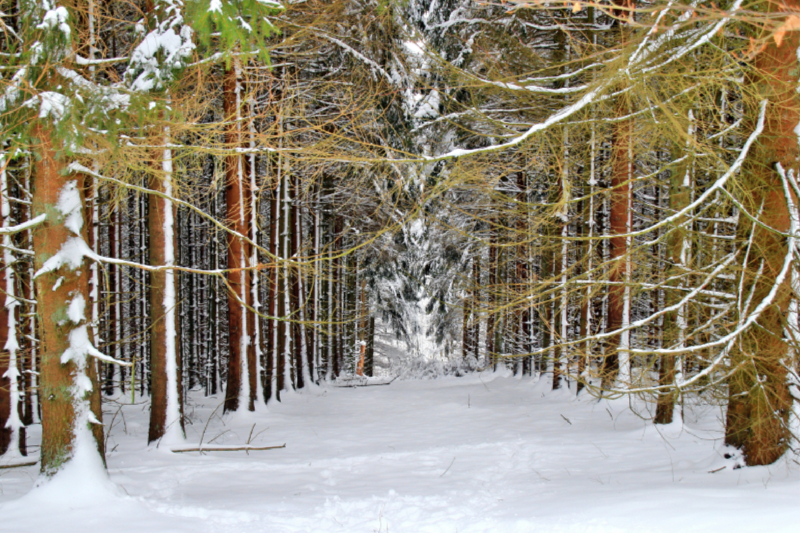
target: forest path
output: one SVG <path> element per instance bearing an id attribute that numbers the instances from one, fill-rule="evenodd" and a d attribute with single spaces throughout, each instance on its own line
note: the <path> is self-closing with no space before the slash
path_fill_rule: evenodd
<path id="1" fill-rule="evenodd" d="M 2 531 L 61 532 L 79 531 L 138 532 L 316 532 L 604 532 L 795 532 L 800 466 L 787 458 L 774 466 L 733 470 L 737 458 L 724 459 L 718 409 L 706 407 L 688 412 L 686 425 L 657 428 L 631 411 L 627 399 L 598 402 L 587 394 L 576 400 L 573 389 L 550 392 L 547 380 L 517 379 L 507 374 L 483 374 L 426 381 L 397 381 L 388 386 L 356 388 L 317 387 L 287 396 L 259 412 L 210 418 L 221 399 L 193 395 L 187 412 L 193 423 L 187 427 L 187 443 L 198 443 L 205 427 L 204 441 L 227 445 L 246 443 L 255 423 L 253 446 L 287 445 L 283 450 L 171 454 L 166 446 L 146 447 L 147 405 L 124 406 L 115 420 L 109 443 L 108 463 L 111 480 L 122 489 L 83 493 L 40 489 L 20 499 L 32 484 L 35 468 L 0 471 Z"/>

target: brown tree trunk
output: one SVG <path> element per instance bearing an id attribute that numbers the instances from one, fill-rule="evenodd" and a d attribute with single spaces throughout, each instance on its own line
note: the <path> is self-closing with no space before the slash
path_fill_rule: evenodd
<path id="1" fill-rule="evenodd" d="M 764 310 L 756 323 L 743 334 L 730 358 L 736 369 L 729 382 L 730 395 L 726 421 L 726 444 L 742 447 L 747 465 L 764 465 L 773 463 L 785 452 L 791 437 L 787 426 L 792 403 L 784 361 L 788 352 L 788 346 L 784 339 L 785 313 L 793 296 L 788 275 L 771 305 Z M 764 130 L 751 150 L 742 173 L 745 189 L 752 197 L 753 212 L 762 211 L 761 222 L 778 231 L 786 232 L 790 227 L 790 217 L 781 179 L 775 169 L 779 163 L 788 171 L 798 172 L 798 140 L 795 128 L 800 121 L 800 99 L 797 92 L 798 60 L 796 54 L 800 40 L 800 32 L 788 31 L 779 47 L 770 36 L 764 35 L 767 43 L 754 59 L 754 71 L 747 79 L 749 89 L 759 98 L 768 98 Z M 760 302 L 773 287 L 788 250 L 785 237 L 757 226 L 752 231 L 753 244 L 748 263 L 742 274 L 744 287 L 754 287 L 753 302 Z M 777 13 L 781 10 L 796 12 L 800 7 L 799 0 L 787 0 L 782 4 L 769 4 L 769 10 Z M 763 274 L 758 280 L 755 275 L 763 263 Z"/>
<path id="2" fill-rule="evenodd" d="M 288 246 L 286 236 L 288 219 L 286 205 L 288 181 L 282 167 L 279 171 L 279 196 L 277 206 L 279 222 L 277 230 L 277 244 L 278 256 L 281 260 L 276 276 L 276 296 L 277 316 L 281 318 L 276 325 L 276 398 L 280 401 L 280 393 L 287 388 L 287 375 L 286 368 L 288 362 L 286 358 L 287 352 L 287 329 L 291 325 L 282 319 L 288 316 L 286 289 L 286 278 L 288 271 L 285 260 L 288 256 Z"/>
<path id="3" fill-rule="evenodd" d="M 290 311 L 293 321 L 291 325 L 293 354 L 296 371 L 296 388 L 300 389 L 305 387 L 303 343 L 302 341 L 303 333 L 301 321 L 301 306 L 305 302 L 301 302 L 301 272 L 299 268 L 293 266 L 290 270 Z M 289 186 L 290 216 L 289 225 L 290 256 L 296 260 L 300 251 L 301 243 L 301 238 L 299 234 L 300 213 L 297 198 L 299 184 L 296 176 L 292 175 L 288 180 Z"/>
<path id="4" fill-rule="evenodd" d="M 584 347 L 584 352 L 578 354 L 577 369 L 577 378 L 576 395 L 580 394 L 585 385 L 584 379 L 584 375 L 589 357 L 590 342 L 588 340 L 590 335 L 589 328 L 591 298 L 587 295 L 581 300 L 580 315 L 580 338 L 586 340 L 582 343 Z M 593 216 L 592 210 L 588 210 L 585 201 L 581 200 L 579 204 L 579 215 L 578 230 L 581 237 L 587 237 L 587 233 L 586 229 Z M 582 241 L 579 246 L 579 254 L 578 261 L 579 269 L 575 274 L 581 274 L 585 273 L 588 266 L 588 260 L 587 253 L 589 249 L 589 245 L 587 241 Z M 584 194 L 588 191 L 584 187 Z"/>
<path id="5" fill-rule="evenodd" d="M 481 266 L 480 255 L 476 255 L 473 261 L 472 270 L 472 278 L 473 288 L 472 301 L 473 299 L 472 308 L 471 341 L 471 351 L 477 360 L 479 356 L 480 336 L 480 325 L 479 312 L 481 308 Z"/>
<path id="6" fill-rule="evenodd" d="M 2 377 L 9 368 L 9 355 L 4 348 L 0 355 L 0 455 L 4 454 L 10 446 L 11 430 L 5 426 L 11 414 L 11 409 L 10 388 L 8 383 L 8 379 Z M 5 299 L 4 295 L 0 295 L 0 343 L 5 343 L 5 340 L 9 338 L 8 315 L 8 310 L 5 306 Z M 5 271 L 6 265 L 3 265 L 1 272 Z"/>
<path id="7" fill-rule="evenodd" d="M 250 390 L 247 409 L 251 411 L 255 409 L 254 391 L 250 386 L 252 381 L 250 376 L 255 370 L 250 364 L 255 362 L 255 348 L 249 340 L 249 326 L 252 321 L 247 308 L 251 302 L 250 271 L 246 269 L 251 247 L 239 237 L 226 233 L 228 252 L 228 311 L 229 345 L 228 377 L 224 408 L 225 412 L 236 411 L 239 407 L 242 386 L 245 382 Z M 241 235 L 248 235 L 249 189 L 245 181 L 245 160 L 240 154 L 228 155 L 225 161 L 226 189 L 226 216 L 229 227 Z M 225 135 L 226 144 L 229 150 L 243 148 L 241 125 L 237 119 L 242 104 L 240 71 L 238 63 L 234 63 L 225 73 L 223 90 L 224 94 L 223 104 L 225 117 L 230 122 Z M 246 367 L 248 375 L 242 375 Z"/>
<path id="8" fill-rule="evenodd" d="M 487 364 L 494 364 L 496 347 L 495 346 L 496 313 L 495 306 L 496 299 L 497 261 L 497 249 L 494 245 L 496 240 L 495 231 L 493 228 L 488 253 L 488 266 L 487 283 L 486 287 L 487 291 L 488 312 L 486 329 L 485 346 Z"/>
<path id="9" fill-rule="evenodd" d="M 366 343 L 366 348 L 364 372 L 369 377 L 374 377 L 374 356 L 375 334 L 375 316 L 370 316 L 368 320 L 368 329 Z"/>
<path id="10" fill-rule="evenodd" d="M 320 307 L 322 299 L 319 293 L 319 274 L 321 266 L 320 262 L 314 262 L 312 266 L 313 270 L 308 278 L 310 284 L 309 295 L 309 301 L 307 317 L 309 324 L 306 328 L 307 340 L 307 355 L 309 362 L 309 378 L 317 384 L 321 373 L 321 357 L 318 351 L 319 338 L 316 329 L 319 318 Z M 317 260 L 320 249 L 320 214 L 312 209 L 311 213 L 313 222 L 311 233 L 311 254 Z"/>
<path id="11" fill-rule="evenodd" d="M 89 270 L 82 262 L 74 270 L 69 263 L 36 277 L 38 300 L 37 309 L 41 317 L 41 335 L 40 394 L 42 405 L 41 471 L 47 475 L 55 474 L 72 456 L 76 442 L 76 432 L 83 429 L 75 425 L 89 422 L 75 420 L 76 415 L 75 406 L 88 400 L 95 417 L 101 421 L 102 414 L 99 409 L 99 389 L 97 382 L 96 366 L 93 359 L 86 361 L 85 372 L 92 385 L 92 392 L 86 393 L 88 397 L 76 398 L 73 389 L 76 377 L 81 370 L 74 360 L 61 364 L 61 358 L 70 346 L 69 334 L 78 327 L 86 326 L 85 318 L 76 324 L 67 316 L 67 307 L 72 299 L 82 296 L 85 303 L 89 302 Z M 35 269 L 40 270 L 45 262 L 59 252 L 63 244 L 75 236 L 64 224 L 64 218 L 56 209 L 62 189 L 68 181 L 63 177 L 64 163 L 58 160 L 51 136 L 52 125 L 38 122 L 32 127 L 32 137 L 36 142 L 37 159 L 33 173 L 34 177 L 32 207 L 33 215 L 49 214 L 47 221 L 33 230 L 33 244 L 35 252 Z M 104 461 L 102 425 L 92 424 L 92 430 L 100 460 Z M 78 174 L 68 178 L 75 181 L 82 200 L 83 176 Z M 86 240 L 86 225 L 82 226 L 80 237 Z"/>
<path id="12" fill-rule="evenodd" d="M 671 213 L 677 212 L 683 209 L 690 203 L 691 193 L 691 186 L 684 186 L 686 174 L 689 170 L 691 163 L 679 166 L 670 178 L 670 194 L 669 201 Z M 681 274 L 686 265 L 683 265 L 684 242 L 686 238 L 686 229 L 680 225 L 685 219 L 680 219 L 670 234 L 668 240 L 668 259 L 671 266 L 668 272 L 668 277 Z M 675 391 L 665 390 L 659 394 L 654 422 L 658 424 L 668 424 L 672 422 L 676 396 Z M 676 356 L 671 354 L 661 355 L 659 373 L 659 385 L 666 386 L 674 382 L 676 375 Z M 679 310 L 665 314 L 662 332 L 666 333 L 668 339 L 679 339 L 682 334 L 680 321 Z M 679 290 L 667 291 L 666 298 L 667 307 L 674 305 L 684 296 Z M 682 320 L 686 320 L 685 315 Z"/>
<path id="13" fill-rule="evenodd" d="M 342 369 L 342 348 L 343 350 L 341 335 L 344 303 L 341 297 L 342 292 L 341 287 L 343 283 L 343 275 L 341 265 L 342 259 L 336 256 L 331 262 L 331 267 L 332 271 L 331 280 L 333 287 L 334 303 L 333 301 L 334 313 L 332 319 L 334 323 L 329 325 L 330 328 L 333 333 L 332 373 L 334 379 L 338 377 Z M 334 214 L 332 244 L 332 253 L 336 254 L 341 248 L 340 238 L 343 224 L 340 216 Z"/>
<path id="14" fill-rule="evenodd" d="M 632 128 L 632 121 L 628 119 L 615 124 L 612 145 L 611 195 L 610 200 L 609 227 L 612 236 L 610 240 L 610 264 L 608 298 L 607 331 L 614 331 L 622 328 L 624 307 L 626 258 L 628 251 L 628 239 L 625 235 L 629 230 L 629 218 L 632 207 L 631 202 L 631 169 L 630 148 Z M 601 372 L 603 390 L 613 386 L 620 369 L 619 349 L 622 334 L 616 334 L 608 339 L 608 351 L 603 361 Z M 626 116 L 630 110 L 624 96 L 621 95 L 617 110 L 617 116 Z"/>
<path id="15" fill-rule="evenodd" d="M 470 356 L 472 344 L 471 339 L 471 335 L 472 331 L 470 323 L 472 312 L 472 299 L 470 294 L 465 290 L 463 300 L 462 333 L 462 358 L 466 360 Z"/>
<path id="16" fill-rule="evenodd" d="M 150 273 L 150 288 L 149 292 L 151 325 L 150 334 L 150 391 L 151 397 L 148 442 L 152 443 L 162 438 L 167 430 L 168 423 L 176 423 L 180 425 L 180 434 L 184 433 L 181 367 L 181 352 L 179 342 L 177 311 L 177 297 L 171 303 L 166 299 L 168 271 L 163 270 Z M 165 227 L 167 201 L 153 193 L 148 196 L 149 208 L 148 224 L 149 234 L 149 261 L 151 265 L 166 265 L 168 261 L 167 255 L 167 239 L 171 240 L 171 250 L 176 250 L 177 239 L 175 229 L 168 237 Z M 179 420 L 168 420 L 168 400 L 170 386 L 176 388 L 179 416 Z M 152 179 L 152 189 L 162 193 L 166 193 L 163 180 L 160 176 Z M 168 378 L 169 358 L 174 358 L 176 384 L 170 384 Z M 178 287 L 177 272 L 172 272 L 172 290 L 174 294 Z M 169 207 L 175 221 L 175 209 L 169 201 Z M 167 343 L 174 343 L 174 348 L 169 351 Z M 168 319 L 173 321 L 172 327 L 168 328 Z M 166 305 L 172 305 L 173 309 L 167 309 Z"/>
<path id="17" fill-rule="evenodd" d="M 267 277 L 268 287 L 268 303 L 267 314 L 271 317 L 275 317 L 277 312 L 277 297 L 279 264 L 274 258 L 278 256 L 280 234 L 278 226 L 279 222 L 279 202 L 278 195 L 280 190 L 278 178 L 279 174 L 276 173 L 275 183 L 269 192 L 270 212 L 269 235 L 269 251 L 272 257 L 273 266 L 269 269 Z M 264 396 L 267 403 L 272 397 L 274 376 L 277 371 L 277 345 L 276 338 L 278 321 L 271 319 L 266 324 L 266 355 L 265 368 L 266 372 Z"/>
<path id="18" fill-rule="evenodd" d="M 521 354 L 532 352 L 530 340 L 530 321 L 531 307 L 525 295 L 529 290 L 528 284 L 529 280 L 528 249 L 526 241 L 529 237 L 528 214 L 527 204 L 528 200 L 526 173 L 520 170 L 517 174 L 517 199 L 519 210 L 517 217 L 517 239 L 519 243 L 516 252 L 515 274 L 517 286 L 517 292 L 520 296 L 520 302 L 521 308 L 515 314 L 515 323 L 519 330 L 520 341 L 517 348 Z M 531 356 L 524 356 L 522 360 L 523 374 L 531 374 Z"/>

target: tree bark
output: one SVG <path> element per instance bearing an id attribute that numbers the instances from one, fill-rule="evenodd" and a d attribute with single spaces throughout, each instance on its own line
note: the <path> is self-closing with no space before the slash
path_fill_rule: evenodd
<path id="1" fill-rule="evenodd" d="M 94 360 L 78 356 L 62 364 L 61 358 L 70 347 L 70 333 L 86 326 L 85 316 L 77 322 L 72 321 L 74 314 L 68 312 L 69 303 L 82 297 L 85 305 L 89 301 L 89 272 L 82 260 L 78 266 L 68 262 L 53 270 L 40 274 L 36 279 L 39 312 L 43 319 L 41 325 L 41 342 L 40 391 L 42 407 L 41 471 L 46 475 L 53 475 L 72 459 L 75 452 L 78 432 L 90 431 L 94 438 L 98 459 L 104 463 L 102 426 L 95 424 L 88 428 L 90 412 L 99 421 L 102 416 L 99 406 L 99 390 Z M 76 235 L 65 225 L 64 214 L 57 209 L 62 191 L 73 178 L 66 179 L 62 175 L 65 169 L 63 162 L 58 159 L 51 135 L 52 125 L 36 122 L 32 128 L 32 137 L 36 143 L 35 149 L 38 157 L 33 173 L 34 177 L 32 205 L 33 216 L 48 214 L 47 221 L 34 229 L 33 236 L 36 270 L 41 269 L 47 260 L 56 255 L 67 241 L 75 237 L 87 240 L 86 226 L 81 224 L 80 234 Z M 77 381 L 83 373 L 91 384 L 91 391 L 80 390 Z M 78 174 L 73 177 L 83 204 L 83 176 Z"/>
<path id="2" fill-rule="evenodd" d="M 304 336 L 301 306 L 305 303 L 301 301 L 302 273 L 300 269 L 293 265 L 290 270 L 290 312 L 292 319 L 291 328 L 293 356 L 296 373 L 296 389 L 305 388 L 305 381 L 308 371 L 306 364 L 304 349 Z M 289 180 L 289 198 L 290 208 L 289 229 L 290 257 L 297 260 L 301 247 L 301 236 L 300 211 L 297 199 L 299 184 L 296 176 L 292 176 Z"/>
<path id="3" fill-rule="evenodd" d="M 747 465 L 764 465 L 774 463 L 787 449 L 791 436 L 787 425 L 792 403 L 784 364 L 789 348 L 784 337 L 785 315 L 792 297 L 791 276 L 787 275 L 771 305 L 764 310 L 756 323 L 743 333 L 731 356 L 731 361 L 736 369 L 729 382 L 730 395 L 726 419 L 726 444 L 742 447 Z M 790 217 L 781 179 L 775 169 L 779 163 L 788 171 L 798 172 L 798 140 L 795 128 L 800 122 L 800 99 L 797 92 L 798 62 L 796 51 L 800 42 L 800 32 L 788 31 L 780 46 L 766 34 L 767 45 L 755 56 L 753 72 L 747 78 L 748 88 L 759 98 L 768 98 L 763 132 L 751 150 L 742 173 L 745 190 L 752 198 L 753 213 L 761 212 L 760 221 L 777 231 L 786 232 L 790 227 Z M 756 225 L 752 230 L 752 247 L 748 263 L 743 270 L 741 283 L 746 287 L 753 287 L 753 302 L 760 302 L 773 287 L 788 251 L 787 242 L 783 236 Z M 800 7 L 799 0 L 787 0 L 782 4 L 769 4 L 768 10 L 777 13 L 781 11 L 796 12 Z M 763 274 L 757 279 L 757 272 L 763 263 Z"/>
<path id="4" fill-rule="evenodd" d="M 374 377 L 374 356 L 375 334 L 375 317 L 371 315 L 368 320 L 368 327 L 367 340 L 364 368 L 365 375 L 369 377 Z"/>
<path id="5" fill-rule="evenodd" d="M 228 312 L 229 346 L 228 376 L 224 412 L 237 411 L 242 400 L 246 402 L 249 411 L 256 409 L 250 385 L 251 362 L 255 361 L 255 351 L 249 337 L 248 307 L 251 302 L 250 271 L 246 269 L 250 254 L 249 245 L 239 237 L 226 233 L 228 252 Z M 248 235 L 249 188 L 245 181 L 246 171 L 244 158 L 239 154 L 226 156 L 226 189 L 226 217 L 229 227 L 241 235 Z M 242 148 L 243 144 L 240 120 L 242 100 L 241 69 L 238 60 L 234 60 L 232 67 L 225 72 L 223 105 L 225 116 L 230 123 L 225 134 L 226 146 L 231 150 Z"/>
<path id="6" fill-rule="evenodd" d="M 160 440 L 173 426 L 178 438 L 184 437 L 183 407 L 179 323 L 177 312 L 177 297 L 178 279 L 177 272 L 169 270 L 150 272 L 150 310 L 151 320 L 150 343 L 151 347 L 150 366 L 150 384 L 151 402 L 148 439 L 150 443 Z M 149 194 L 149 260 L 151 265 L 174 265 L 176 248 L 175 211 L 172 202 L 153 194 Z M 162 174 L 152 180 L 152 190 L 172 195 L 172 160 L 171 150 L 167 149 L 161 155 Z"/>
<path id="7" fill-rule="evenodd" d="M 686 274 L 688 246 L 686 231 L 683 217 L 677 221 L 668 238 L 668 257 L 670 265 L 667 275 L 669 277 Z M 670 214 L 680 211 L 690 204 L 692 183 L 690 176 L 691 160 L 677 169 L 670 178 L 670 187 L 669 198 Z M 665 314 L 662 332 L 666 333 L 670 339 L 675 339 L 675 345 L 683 347 L 686 327 L 685 309 L 682 308 Z M 659 394 L 654 422 L 658 424 L 668 424 L 672 422 L 675 408 L 676 390 L 665 390 Z M 659 372 L 659 385 L 667 386 L 673 383 L 676 377 L 676 355 L 668 355 L 661 356 Z M 667 307 L 675 305 L 684 295 L 678 290 L 667 291 L 666 300 Z M 682 287 L 684 283 L 678 282 L 678 288 Z M 693 133 L 690 127 L 689 135 Z"/>
<path id="8" fill-rule="evenodd" d="M 0 455 L 5 454 L 9 447 L 11 441 L 12 433 L 11 429 L 6 426 L 7 422 L 11 416 L 10 379 L 4 378 L 9 368 L 10 357 L 4 348 L 0 355 Z M 9 338 L 9 312 L 5 305 L 0 305 L 0 340 Z M 7 268 L 12 268 L 3 262 L 3 272 Z"/>
<path id="9" fill-rule="evenodd" d="M 625 235 L 628 231 L 631 212 L 631 185 L 632 163 L 630 156 L 632 121 L 628 119 L 615 124 L 612 145 L 611 195 L 610 199 L 609 228 L 612 236 L 610 240 L 610 255 L 608 299 L 607 330 L 612 331 L 620 329 L 625 321 L 626 276 L 627 263 L 626 259 L 629 249 L 629 239 Z M 620 350 L 624 334 L 617 333 L 608 339 L 609 351 L 606 355 L 602 367 L 602 388 L 607 389 L 613 387 L 620 370 Z M 621 101 L 618 106 L 618 116 L 628 115 L 628 102 Z M 624 101 L 625 96 L 619 98 Z"/>
<path id="10" fill-rule="evenodd" d="M 495 361 L 496 350 L 495 343 L 496 315 L 495 304 L 496 300 L 497 266 L 496 230 L 493 228 L 490 240 L 488 254 L 487 293 L 488 311 L 485 342 L 486 360 L 488 365 L 493 365 Z"/>
<path id="11" fill-rule="evenodd" d="M 278 284 L 279 263 L 274 258 L 278 257 L 280 236 L 279 227 L 279 205 L 280 183 L 279 179 L 280 173 L 276 171 L 274 185 L 269 192 L 270 215 L 269 232 L 269 251 L 273 258 L 274 265 L 268 272 L 268 290 L 267 294 L 268 306 L 267 312 L 270 317 L 275 317 L 277 312 Z M 273 382 L 277 373 L 277 329 L 278 322 L 274 319 L 269 319 L 266 325 L 266 371 L 264 397 L 267 402 L 271 401 L 276 386 Z"/>

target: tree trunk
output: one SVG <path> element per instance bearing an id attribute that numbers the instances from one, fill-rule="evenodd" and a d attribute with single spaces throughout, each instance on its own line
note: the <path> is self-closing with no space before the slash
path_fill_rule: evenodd
<path id="1" fill-rule="evenodd" d="M 301 279 L 302 271 L 294 265 L 289 269 L 290 283 L 290 312 L 292 320 L 291 328 L 293 360 L 296 371 L 296 389 L 305 388 L 305 382 L 308 371 L 305 360 L 304 345 L 304 333 L 302 325 L 301 294 L 302 283 Z M 297 176 L 292 176 L 288 179 L 289 191 L 290 216 L 288 221 L 290 249 L 289 256 L 296 262 L 300 251 L 301 243 L 300 228 L 300 210 L 297 202 L 298 186 Z"/>
<path id="2" fill-rule="evenodd" d="M 368 320 L 368 330 L 366 342 L 366 350 L 364 366 L 364 374 L 369 377 L 374 377 L 374 355 L 375 333 L 375 316 L 370 316 Z"/>
<path id="3" fill-rule="evenodd" d="M 497 262 L 496 231 L 493 227 L 488 251 L 487 296 L 487 303 L 488 311 L 485 341 L 486 365 L 493 365 L 495 360 L 495 353 L 496 349 L 495 344 L 496 315 L 495 302 L 496 304 Z"/>
<path id="4" fill-rule="evenodd" d="M 82 311 L 89 300 L 89 272 L 81 258 L 77 264 L 71 261 L 57 261 L 55 257 L 65 244 L 79 242 L 71 239 L 83 240 L 85 247 L 86 228 L 82 220 L 83 176 L 79 174 L 69 179 L 63 178 L 64 165 L 57 157 L 50 133 L 53 126 L 39 122 L 32 127 L 32 136 L 36 141 L 37 161 L 34 169 L 33 216 L 47 213 L 48 219 L 33 231 L 33 244 L 35 252 L 35 267 L 40 271 L 47 261 L 50 271 L 42 271 L 36 278 L 39 312 L 42 317 L 41 340 L 40 392 L 42 404 L 41 470 L 46 475 L 53 475 L 78 454 L 104 462 L 102 426 L 90 420 L 101 421 L 102 414 L 99 409 L 99 391 L 94 359 L 87 360 L 83 339 L 88 339 L 87 323 Z M 78 197 L 80 206 L 70 206 Z M 70 358 L 62 363 L 64 355 Z"/>
<path id="5" fill-rule="evenodd" d="M 666 277 L 685 275 L 688 261 L 689 246 L 686 229 L 683 225 L 685 221 L 682 217 L 677 221 L 668 238 L 668 258 L 671 266 Z M 669 198 L 670 214 L 681 211 L 691 202 L 691 160 L 677 169 L 671 176 Z M 685 309 L 683 305 L 680 309 L 667 313 L 664 318 L 663 329 L 669 339 L 675 339 L 674 345 L 681 349 L 685 345 L 686 323 Z M 664 390 L 659 394 L 654 422 L 658 424 L 668 424 L 672 422 L 675 408 L 676 392 L 672 390 Z M 661 357 L 659 372 L 659 385 L 666 386 L 674 382 L 677 374 L 676 355 L 666 354 Z M 683 293 L 679 290 L 670 290 L 666 296 L 666 307 L 672 306 L 682 299 Z M 687 156 L 691 151 L 690 141 L 687 141 Z M 678 288 L 684 287 L 684 283 L 679 281 Z M 690 125 L 689 135 L 694 134 Z"/>
<path id="6" fill-rule="evenodd" d="M 612 236 L 610 240 L 610 263 L 608 299 L 607 331 L 619 330 L 626 321 L 626 300 L 630 289 L 626 286 L 627 278 L 627 256 L 629 249 L 629 239 L 625 234 L 629 231 L 631 211 L 631 192 L 632 162 L 630 157 L 632 121 L 628 119 L 614 125 L 615 129 L 612 144 L 611 196 L 610 201 L 609 228 Z M 622 355 L 625 333 L 617 333 L 608 339 L 609 351 L 606 355 L 602 367 L 602 388 L 608 389 L 613 387 L 621 368 L 620 362 L 623 357 L 627 358 L 627 353 Z M 629 107 L 623 94 L 618 105 L 617 116 L 627 115 Z"/>
<path id="7" fill-rule="evenodd" d="M 9 369 L 9 363 L 10 357 L 6 356 L 5 349 L 0 356 L 0 377 L 4 378 L 0 384 L 0 455 L 5 454 L 8 449 L 11 442 L 13 433 L 7 425 L 8 421 L 12 416 L 10 392 L 11 386 L 7 384 L 10 380 L 5 377 Z M 0 309 L 0 339 L 8 339 L 9 325 L 9 314 L 4 304 Z"/>
<path id="8" fill-rule="evenodd" d="M 179 346 L 179 323 L 177 311 L 177 273 L 173 270 L 163 270 L 150 273 L 150 311 L 152 323 L 150 334 L 151 353 L 150 364 L 150 383 L 151 401 L 148 440 L 151 444 L 168 434 L 172 435 L 172 440 L 180 440 L 184 438 L 183 406 L 181 368 L 181 352 Z M 175 209 L 171 201 L 150 193 L 149 198 L 149 260 L 151 265 L 176 265 Z M 173 166 L 171 149 L 164 149 L 162 156 L 162 174 L 152 180 L 153 189 L 172 197 L 173 190 Z M 170 144 L 170 137 L 167 131 L 166 144 Z"/>
<path id="9" fill-rule="evenodd" d="M 273 267 L 268 272 L 268 290 L 267 295 L 268 305 L 267 314 L 271 317 L 276 317 L 277 309 L 279 262 L 275 259 L 279 252 L 279 240 L 280 236 L 279 227 L 280 220 L 279 215 L 280 171 L 274 173 L 274 185 L 269 192 L 270 213 L 269 234 L 269 251 L 272 256 Z M 271 400 L 274 392 L 277 388 L 273 381 L 277 374 L 277 327 L 278 323 L 274 318 L 267 321 L 266 338 L 266 371 L 264 397 L 267 402 Z"/>
<path id="10" fill-rule="evenodd" d="M 470 340 L 471 340 L 471 351 L 477 363 L 480 351 L 479 349 L 480 343 L 480 324 L 481 294 L 481 262 L 480 255 L 476 253 L 472 267 L 472 283 L 473 287 L 472 300 L 472 314 Z"/>
<path id="11" fill-rule="evenodd" d="M 248 306 L 251 302 L 250 271 L 246 269 L 250 254 L 249 246 L 239 237 L 226 233 L 228 252 L 228 312 L 229 346 L 228 377 L 224 408 L 225 412 L 235 411 L 246 401 L 248 410 L 253 411 L 255 407 L 253 394 L 250 389 L 250 363 L 255 360 L 254 347 L 249 338 Z M 246 171 L 244 158 L 239 154 L 226 156 L 226 218 L 230 228 L 243 236 L 248 234 L 249 188 L 245 180 Z M 243 148 L 240 119 L 242 102 L 241 69 L 239 61 L 234 59 L 232 67 L 225 72 L 223 105 L 225 117 L 230 123 L 225 135 L 228 150 Z"/>
<path id="12" fill-rule="evenodd" d="M 726 444 L 742 447 L 747 465 L 764 465 L 774 463 L 786 450 L 790 440 L 788 422 L 792 401 L 787 381 L 787 370 L 784 365 L 789 349 L 784 337 L 785 315 L 792 297 L 790 282 L 791 276 L 787 275 L 771 305 L 764 310 L 755 324 L 743 333 L 731 356 L 736 369 L 729 382 L 730 395 L 726 420 Z M 761 222 L 778 231 L 786 232 L 790 227 L 790 217 L 781 179 L 775 169 L 779 163 L 788 171 L 798 172 L 798 140 L 795 128 L 800 122 L 800 99 L 797 92 L 798 60 L 796 54 L 800 40 L 800 32 L 788 31 L 779 47 L 771 37 L 765 36 L 767 45 L 754 59 L 754 71 L 747 79 L 748 88 L 759 98 L 768 99 L 763 133 L 751 149 L 742 173 L 745 190 L 752 198 L 753 213 L 762 212 Z M 743 287 L 753 287 L 753 302 L 760 302 L 772 289 L 788 251 L 785 237 L 756 225 L 752 230 L 752 247 L 748 263 L 742 273 Z M 788 0 L 782 4 L 769 4 L 769 9 L 776 13 L 785 9 L 793 13 L 800 8 L 799 0 Z M 763 263 L 763 274 L 757 279 L 757 272 Z"/>
<path id="13" fill-rule="evenodd" d="M 15 297 L 16 292 L 15 257 L 13 251 L 12 236 L 7 234 L 2 237 L 3 274 L 5 298 L 2 299 L 0 307 L 0 342 L 5 338 L 0 355 L 0 455 L 5 454 L 16 439 L 23 445 L 22 423 L 20 416 L 20 393 L 21 377 L 18 353 L 20 348 L 17 333 L 17 322 L 19 301 Z M 10 199 L 10 191 L 7 172 L 7 164 L 4 155 L 0 155 L 0 200 L 2 220 L 2 226 L 6 228 L 13 225 Z"/>

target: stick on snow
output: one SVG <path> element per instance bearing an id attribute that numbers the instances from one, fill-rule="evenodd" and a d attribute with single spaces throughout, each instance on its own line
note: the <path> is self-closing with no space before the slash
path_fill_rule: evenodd
<path id="1" fill-rule="evenodd" d="M 202 452 L 219 451 L 257 451 L 277 449 L 281 449 L 286 447 L 285 442 L 283 445 L 277 446 L 258 447 L 246 445 L 242 446 L 238 445 L 226 446 L 206 447 L 180 448 L 170 449 L 174 453 Z"/>

